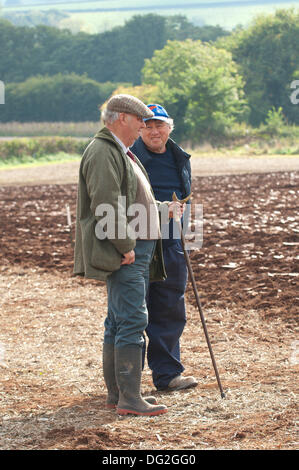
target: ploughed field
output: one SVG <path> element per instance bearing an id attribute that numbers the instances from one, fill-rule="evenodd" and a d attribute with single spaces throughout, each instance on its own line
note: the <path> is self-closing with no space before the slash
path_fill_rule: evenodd
<path id="1" fill-rule="evenodd" d="M 259 174 L 196 178 L 193 183 L 193 203 L 203 204 L 203 241 L 201 249 L 190 254 L 203 305 L 227 307 L 231 303 L 239 307 L 261 309 L 266 313 L 294 316 L 298 305 L 298 283 L 299 249 L 298 196 L 299 178 L 298 173 Z M 36 267 L 46 271 L 54 270 L 68 275 L 72 274 L 76 195 L 76 185 L 44 185 L 46 186 L 1 187 L 1 265 L 19 265 L 25 268 Z M 66 205 L 70 207 L 72 231 L 68 228 Z"/>
<path id="2" fill-rule="evenodd" d="M 298 203 L 299 175 L 298 171 L 251 174 L 196 177 L 193 181 L 193 204 L 203 204 L 203 243 L 200 249 L 189 253 L 215 356 L 226 397 L 221 399 L 191 286 L 187 288 L 187 324 L 181 341 L 182 357 L 186 372 L 198 377 L 199 387 L 181 392 L 167 393 L 153 390 L 150 371 L 146 365 L 143 375 L 143 391 L 156 395 L 161 403 L 168 405 L 168 413 L 155 418 L 135 417 L 119 417 L 112 411 L 104 410 L 105 389 L 101 372 L 101 352 L 106 304 L 105 284 L 72 276 L 75 213 L 77 188 L 75 184 L 53 184 L 22 186 L 5 186 L 0 189 L 1 223 L 1 265 L 0 363 L 1 377 L 0 406 L 0 449 L 7 449 L 251 449 L 292 449 L 296 448 L 295 421 L 297 412 L 296 375 L 298 368 L 299 232 Z M 67 222 L 67 204 L 70 208 L 72 227 L 70 231 Z"/>

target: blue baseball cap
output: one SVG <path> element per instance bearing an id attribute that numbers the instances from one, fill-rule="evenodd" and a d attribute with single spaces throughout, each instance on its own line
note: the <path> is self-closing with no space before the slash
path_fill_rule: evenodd
<path id="1" fill-rule="evenodd" d="M 146 106 L 154 113 L 154 116 L 153 117 L 144 119 L 145 122 L 152 119 L 164 121 L 167 121 L 169 118 L 169 116 L 166 110 L 161 105 L 157 104 L 150 104 Z"/>

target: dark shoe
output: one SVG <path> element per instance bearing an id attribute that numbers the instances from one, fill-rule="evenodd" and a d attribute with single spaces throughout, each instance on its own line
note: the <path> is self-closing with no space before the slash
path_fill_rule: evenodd
<path id="1" fill-rule="evenodd" d="M 195 387 L 199 384 L 198 383 L 195 378 L 191 376 L 183 377 L 180 375 L 170 381 L 167 388 L 168 391 L 172 391 L 186 389 L 190 388 Z"/>
<path id="2" fill-rule="evenodd" d="M 103 371 L 105 383 L 107 388 L 108 394 L 106 402 L 106 408 L 111 409 L 115 409 L 119 400 L 119 392 L 118 387 L 116 381 L 115 373 L 114 356 L 114 344 L 103 343 Z M 149 397 L 144 397 L 144 400 L 151 404 L 157 404 L 156 398 L 152 396 L 147 396 Z"/>
<path id="3" fill-rule="evenodd" d="M 117 413 L 121 415 L 131 414 L 145 416 L 153 416 L 162 414 L 167 412 L 166 406 L 162 405 L 153 405 L 143 399 L 140 393 L 142 362 L 142 348 L 136 345 L 132 345 L 119 348 L 115 348 L 115 363 L 116 379 L 119 391 L 119 400 L 117 406 Z"/>

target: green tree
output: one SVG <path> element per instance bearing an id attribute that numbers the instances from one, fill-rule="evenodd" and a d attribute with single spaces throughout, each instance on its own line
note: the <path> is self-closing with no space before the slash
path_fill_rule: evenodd
<path id="1" fill-rule="evenodd" d="M 117 27 L 110 31 L 104 33 L 93 35 L 92 45 L 89 51 L 90 66 L 87 70 L 87 74 L 99 81 L 105 81 L 109 80 L 121 82 L 129 82 L 136 85 L 141 83 L 141 70 L 144 64 L 144 58 L 151 58 L 156 49 L 160 49 L 166 44 L 165 25 L 165 19 L 155 14 L 149 14 L 144 16 L 138 15 L 134 16 L 121 27 Z"/>
<path id="2" fill-rule="evenodd" d="M 182 15 L 173 15 L 165 17 L 166 35 L 168 40 L 174 40 L 183 41 L 187 39 L 200 40 L 206 42 L 212 42 L 220 37 L 229 35 L 230 33 L 219 26 L 206 25 L 204 26 L 197 26 L 188 20 L 186 16 Z"/>
<path id="3" fill-rule="evenodd" d="M 159 91 L 159 102 L 166 107 L 171 116 L 175 117 L 175 137 L 180 140 L 190 138 L 194 143 L 212 136 L 225 134 L 227 128 L 239 117 L 245 112 L 245 105 L 242 78 L 238 75 L 236 66 L 233 61 L 229 52 L 214 47 L 210 44 L 199 41 L 187 40 L 183 42 L 169 41 L 162 51 L 156 51 L 152 59 L 146 60 L 143 70 L 143 83 L 157 86 Z"/>
<path id="4" fill-rule="evenodd" d="M 281 107 L 277 110 L 274 108 L 268 111 L 264 126 L 262 126 L 267 133 L 273 136 L 275 135 L 279 135 L 280 131 L 283 129 L 286 124 L 285 119 L 282 112 L 282 108 Z"/>
<path id="5" fill-rule="evenodd" d="M 145 58 L 151 57 L 155 49 L 161 49 L 166 43 L 165 28 L 165 18 L 151 14 L 143 16 L 135 16 L 123 26 L 104 33 L 92 35 L 81 32 L 73 35 L 70 31 L 42 25 L 34 27 L 16 26 L 7 21 L 0 20 L 0 44 L 6 46 L 0 48 L 0 77 L 6 82 L 21 82 L 28 78 L 39 74 L 46 75 L 54 75 L 58 73 L 69 74 L 73 72 L 80 75 L 86 74 L 98 82 L 104 82 L 109 81 L 118 82 L 125 81 L 140 84 L 141 72 Z"/>
<path id="6" fill-rule="evenodd" d="M 20 82 L 29 77 L 39 74 L 44 74 L 53 75 L 60 72 L 65 73 L 71 72 L 73 67 L 70 63 L 69 57 L 69 53 L 73 46 L 73 38 L 71 33 L 66 30 L 61 31 L 53 27 L 39 25 L 34 28 L 28 27 L 19 27 L 12 25 L 8 20 L 0 20 L 0 44 L 5 46 L 0 48 L 0 73 L 1 79 L 7 83 L 12 82 Z"/>
<path id="7" fill-rule="evenodd" d="M 166 18 L 155 14 L 137 15 L 126 22 L 124 26 L 115 27 L 110 31 L 98 34 L 77 33 L 73 34 L 67 29 L 62 30 L 44 25 L 38 25 L 34 27 L 24 26 L 16 26 L 7 21 L 0 21 L 0 78 L 6 82 L 21 82 L 34 75 L 54 75 L 58 73 L 69 74 L 73 72 L 79 75 L 86 73 L 89 77 L 99 82 L 129 82 L 139 86 L 141 82 L 141 72 L 145 58 L 151 58 L 155 50 L 160 50 L 165 46 L 167 39 L 184 39 L 188 37 L 197 39 L 203 31 L 190 23 L 183 17 Z"/>
<path id="8" fill-rule="evenodd" d="M 1 108 L 0 122 L 16 121 L 23 122 L 31 122 L 80 121 L 98 121 L 100 117 L 100 113 L 99 108 L 115 89 L 117 84 L 109 82 L 100 84 L 86 76 L 79 76 L 75 74 L 68 75 L 59 74 L 52 76 L 40 76 L 32 77 L 21 83 L 11 83 L 6 86 L 6 96 L 5 105 Z"/>
<path id="9" fill-rule="evenodd" d="M 282 108 L 284 115 L 289 122 L 299 124 L 299 117 L 298 108 L 291 103 L 290 96 L 291 92 L 290 85 L 295 78 L 299 60 L 299 10 L 291 9 L 287 10 L 279 10 L 273 15 L 261 16 L 257 17 L 249 28 L 237 31 L 228 38 L 220 39 L 217 43 L 219 47 L 225 47 L 232 52 L 233 59 L 239 64 L 241 73 L 245 81 L 245 91 L 250 109 L 250 123 L 255 126 L 266 120 L 269 110 L 273 108 L 277 109 Z"/>

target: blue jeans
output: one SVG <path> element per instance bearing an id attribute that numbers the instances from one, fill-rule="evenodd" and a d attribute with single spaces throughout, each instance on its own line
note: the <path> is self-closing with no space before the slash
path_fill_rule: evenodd
<path id="1" fill-rule="evenodd" d="M 122 265 L 119 270 L 112 273 L 107 279 L 108 307 L 108 313 L 104 323 L 105 327 L 104 340 L 105 343 L 113 344 L 118 348 L 130 345 L 138 345 L 142 348 L 144 341 L 143 333 L 148 323 L 148 314 L 146 302 L 146 296 L 149 280 L 149 267 L 154 251 L 156 241 L 146 240 L 137 240 L 135 250 L 135 262 L 129 265 Z"/>

